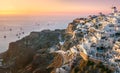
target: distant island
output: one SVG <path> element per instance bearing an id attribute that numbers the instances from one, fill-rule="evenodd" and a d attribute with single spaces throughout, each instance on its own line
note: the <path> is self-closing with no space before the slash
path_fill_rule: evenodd
<path id="1" fill-rule="evenodd" d="M 15 42 L 11 42 L 9 45 L 9 49 L 5 52 L 0 54 L 0 73 L 120 73 L 120 13 L 117 9 L 116 7 L 112 7 L 113 11 L 113 12 L 107 15 L 103 14 L 104 13 L 99 13 L 99 15 L 91 15 L 86 18 L 78 18 L 74 19 L 71 23 L 69 23 L 67 28 L 65 29 L 57 29 L 53 31 L 49 30 L 44 30 L 40 32 L 32 32 L 27 36 Z"/>

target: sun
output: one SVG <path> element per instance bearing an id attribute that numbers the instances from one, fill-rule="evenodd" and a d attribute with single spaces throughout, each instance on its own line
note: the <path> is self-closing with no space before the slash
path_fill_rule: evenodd
<path id="1" fill-rule="evenodd" d="M 32 14 L 32 12 L 28 10 L 29 11 L 21 10 L 2 10 L 1 12 L 0 10 L 0 15 L 4 15 L 2 16 L 7 15 L 25 15 Z"/>
<path id="2" fill-rule="evenodd" d="M 0 11 L 0 15 L 6 15 L 17 14 L 16 12 L 12 11 Z"/>

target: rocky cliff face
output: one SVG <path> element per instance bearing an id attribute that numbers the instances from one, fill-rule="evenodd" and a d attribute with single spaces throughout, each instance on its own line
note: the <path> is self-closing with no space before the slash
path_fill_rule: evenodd
<path id="1" fill-rule="evenodd" d="M 57 31 L 43 30 L 45 31 L 37 32 L 31 32 L 31 34 L 22 39 L 15 42 L 10 43 L 9 49 L 5 52 L 3 57 L 5 66 L 8 69 L 4 71 L 6 71 L 14 73 L 56 73 L 56 69 L 62 66 L 63 64 L 64 59 L 63 58 L 60 54 L 53 53 L 49 53 L 50 51 L 50 47 L 55 46 L 56 46 L 58 51 L 60 49 L 67 50 L 74 45 L 71 41 L 71 39 L 67 39 L 69 38 L 65 36 L 67 36 L 71 37 L 64 31 L 66 30 L 55 30 Z M 78 59 L 75 63 L 71 64 L 71 68 L 69 73 L 93 73 L 93 69 L 95 73 L 99 71 L 101 71 L 98 73 L 102 73 L 102 69 L 100 69 L 99 64 L 93 64 L 89 66 L 87 61 L 83 60 L 81 56 L 79 55 L 78 54 Z M 63 35 L 60 37 L 65 40 L 64 44 L 61 46 L 59 42 L 59 40 L 60 42 L 59 35 Z M 109 73 L 112 71 L 108 69 Z M 71 59 L 71 57 L 66 59 Z M 107 70 L 106 73 L 108 73 Z"/>
<path id="2" fill-rule="evenodd" d="M 10 67 L 10 69 L 12 72 L 13 73 L 17 73 L 21 72 L 23 73 L 27 73 L 31 72 L 31 73 L 35 70 L 36 71 L 37 68 L 41 68 L 38 70 L 44 71 L 44 73 L 46 73 L 45 69 L 50 62 L 52 60 L 53 56 L 52 54 L 49 54 L 49 48 L 55 45 L 59 45 L 59 35 L 61 35 L 61 37 L 65 35 L 65 30 L 57 30 L 53 31 L 47 30 L 43 30 L 45 31 L 37 32 L 31 32 L 31 34 L 22 39 L 15 42 L 10 43 L 9 48 L 4 54 L 3 58 L 4 60 L 5 67 L 8 68 Z M 33 72 L 36 73 L 37 73 L 37 72 Z"/>
<path id="3" fill-rule="evenodd" d="M 74 31 L 76 26 L 75 22 L 71 22 L 73 23 L 69 23 L 67 28 L 66 31 L 67 33 L 72 34 Z"/>

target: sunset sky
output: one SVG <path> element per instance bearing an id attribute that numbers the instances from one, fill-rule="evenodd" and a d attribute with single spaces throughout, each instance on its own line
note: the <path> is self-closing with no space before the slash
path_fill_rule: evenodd
<path id="1" fill-rule="evenodd" d="M 102 12 L 106 13 L 110 11 L 110 7 L 113 5 L 118 6 L 119 9 L 120 7 L 120 0 L 0 0 L 0 15 L 5 15 L 16 14 L 20 15 L 18 14 L 50 14 L 54 13 L 52 14 L 57 13 L 55 14 L 60 13 L 68 14 L 73 13 L 82 13 L 80 14 L 87 13 L 95 13 Z"/>

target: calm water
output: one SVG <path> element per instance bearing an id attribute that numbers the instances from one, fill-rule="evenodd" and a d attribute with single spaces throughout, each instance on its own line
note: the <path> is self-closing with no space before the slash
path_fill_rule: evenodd
<path id="1" fill-rule="evenodd" d="M 50 30 L 59 29 L 63 29 L 67 27 L 68 23 L 72 22 L 73 19 L 79 16 L 74 16 L 70 15 L 68 16 L 1 16 L 0 19 L 0 52 L 3 52 L 7 50 L 10 42 L 12 42 L 20 39 L 26 36 L 27 34 L 28 36 L 30 32 L 33 31 L 40 31 L 44 29 L 52 29 Z"/>

